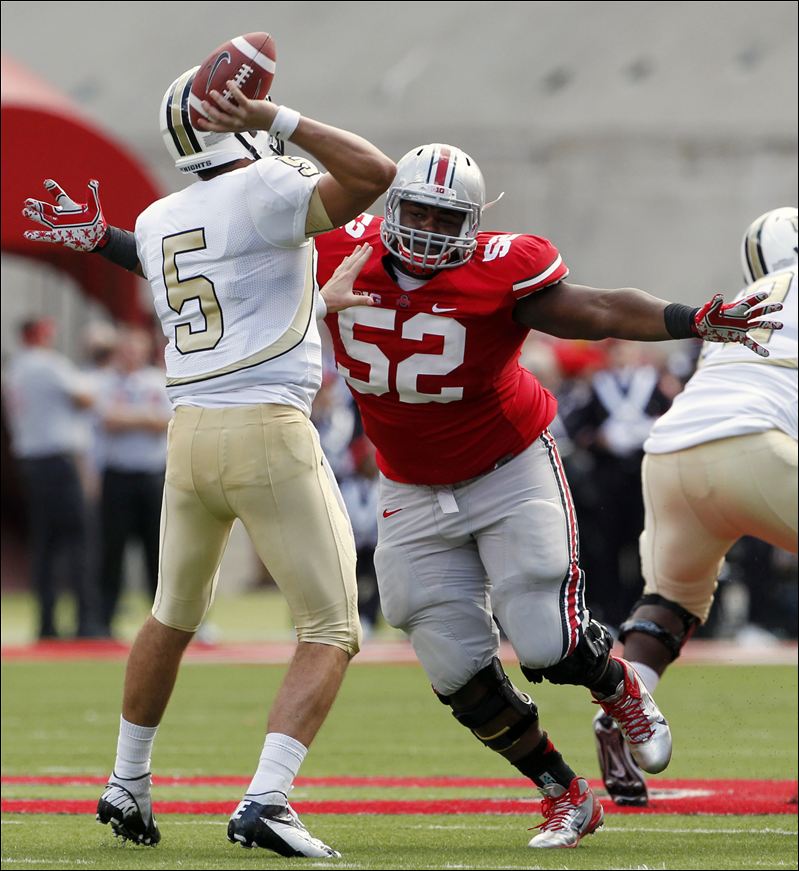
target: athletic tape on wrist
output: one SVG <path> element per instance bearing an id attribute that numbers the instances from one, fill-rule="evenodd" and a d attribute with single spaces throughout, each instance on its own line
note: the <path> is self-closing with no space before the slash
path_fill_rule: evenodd
<path id="1" fill-rule="evenodd" d="M 269 134 L 284 141 L 288 141 L 295 131 L 299 123 L 301 116 L 299 112 L 286 106 L 280 106 L 269 130 Z"/>
<path id="2" fill-rule="evenodd" d="M 700 309 L 676 303 L 671 303 L 664 309 L 664 321 L 667 332 L 675 339 L 693 338 L 699 334 L 696 329 L 695 320 L 696 314 Z"/>

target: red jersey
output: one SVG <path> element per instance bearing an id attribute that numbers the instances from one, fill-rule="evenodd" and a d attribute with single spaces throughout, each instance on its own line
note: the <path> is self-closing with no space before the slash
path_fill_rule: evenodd
<path id="1" fill-rule="evenodd" d="M 519 361 L 521 346 L 529 331 L 512 319 L 513 308 L 519 299 L 565 278 L 569 273 L 556 249 L 548 240 L 530 235 L 481 232 L 474 256 L 463 266 L 442 270 L 416 290 L 402 291 L 384 260 L 389 255 L 380 238 L 381 217 L 363 215 L 351 223 L 316 238 L 318 283 L 323 286 L 346 255 L 359 243 L 369 242 L 375 250 L 354 284 L 356 289 L 374 295 L 376 306 L 350 308 L 325 318 L 331 333 L 338 370 L 344 376 L 357 403 L 366 433 L 376 446 L 379 469 L 390 479 L 409 484 L 452 484 L 486 473 L 499 461 L 528 447 L 555 417 L 556 400 Z"/>

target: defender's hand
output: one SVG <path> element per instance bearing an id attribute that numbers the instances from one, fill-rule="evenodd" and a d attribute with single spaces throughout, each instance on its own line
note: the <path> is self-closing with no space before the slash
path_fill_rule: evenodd
<path id="1" fill-rule="evenodd" d="M 696 334 L 708 342 L 733 342 L 743 344 L 753 352 L 763 357 L 769 356 L 768 350 L 760 345 L 749 336 L 748 332 L 759 328 L 782 329 L 783 325 L 780 321 L 763 320 L 764 316 L 782 310 L 782 303 L 761 304 L 770 294 L 762 291 L 749 294 L 736 302 L 725 304 L 721 294 L 717 294 L 696 313 L 694 321 Z"/>
<path id="2" fill-rule="evenodd" d="M 328 314 L 337 312 L 352 306 L 374 306 L 374 301 L 369 294 L 360 293 L 353 290 L 353 283 L 373 252 L 372 246 L 367 243 L 358 246 L 341 262 L 325 285 L 320 289 L 320 293 L 326 305 Z"/>
<path id="3" fill-rule="evenodd" d="M 33 241 L 60 244 L 77 251 L 89 252 L 94 250 L 106 234 L 107 226 L 99 199 L 99 182 L 91 179 L 88 184 L 90 196 L 87 203 L 80 204 L 71 199 L 53 179 L 48 179 L 43 182 L 46 189 L 53 197 L 56 205 L 31 198 L 25 200 L 25 207 L 22 212 L 23 216 L 50 229 L 43 231 L 28 231 L 24 233 L 25 238 Z"/>

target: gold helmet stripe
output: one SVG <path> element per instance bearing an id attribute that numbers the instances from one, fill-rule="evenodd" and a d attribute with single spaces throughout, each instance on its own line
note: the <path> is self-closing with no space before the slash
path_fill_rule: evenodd
<path id="1" fill-rule="evenodd" d="M 168 100 L 166 108 L 168 128 L 178 151 L 181 156 L 187 156 L 200 153 L 202 149 L 190 124 L 188 113 L 188 96 L 195 71 L 191 70 L 185 73 L 176 81 Z"/>

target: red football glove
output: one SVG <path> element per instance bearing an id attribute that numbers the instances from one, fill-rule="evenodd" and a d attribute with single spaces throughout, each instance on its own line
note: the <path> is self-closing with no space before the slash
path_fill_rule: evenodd
<path id="1" fill-rule="evenodd" d="M 25 238 L 34 241 L 61 244 L 76 251 L 89 252 L 96 248 L 106 233 L 107 225 L 99 200 L 99 182 L 91 179 L 87 184 L 91 195 L 88 203 L 80 204 L 72 200 L 54 180 L 48 178 L 44 183 L 45 188 L 55 199 L 56 205 L 30 198 L 25 200 L 25 207 L 22 212 L 23 216 L 50 229 L 45 231 L 28 231 L 24 233 Z"/>
<path id="2" fill-rule="evenodd" d="M 783 325 L 780 321 L 763 320 L 763 316 L 781 311 L 783 307 L 780 302 L 760 305 L 769 295 L 768 290 L 752 293 L 735 302 L 724 304 L 722 294 L 717 294 L 696 313 L 694 320 L 694 327 L 697 335 L 707 341 L 741 343 L 755 353 L 763 357 L 769 356 L 768 350 L 760 345 L 748 335 L 748 331 L 760 328 L 782 329 Z"/>

